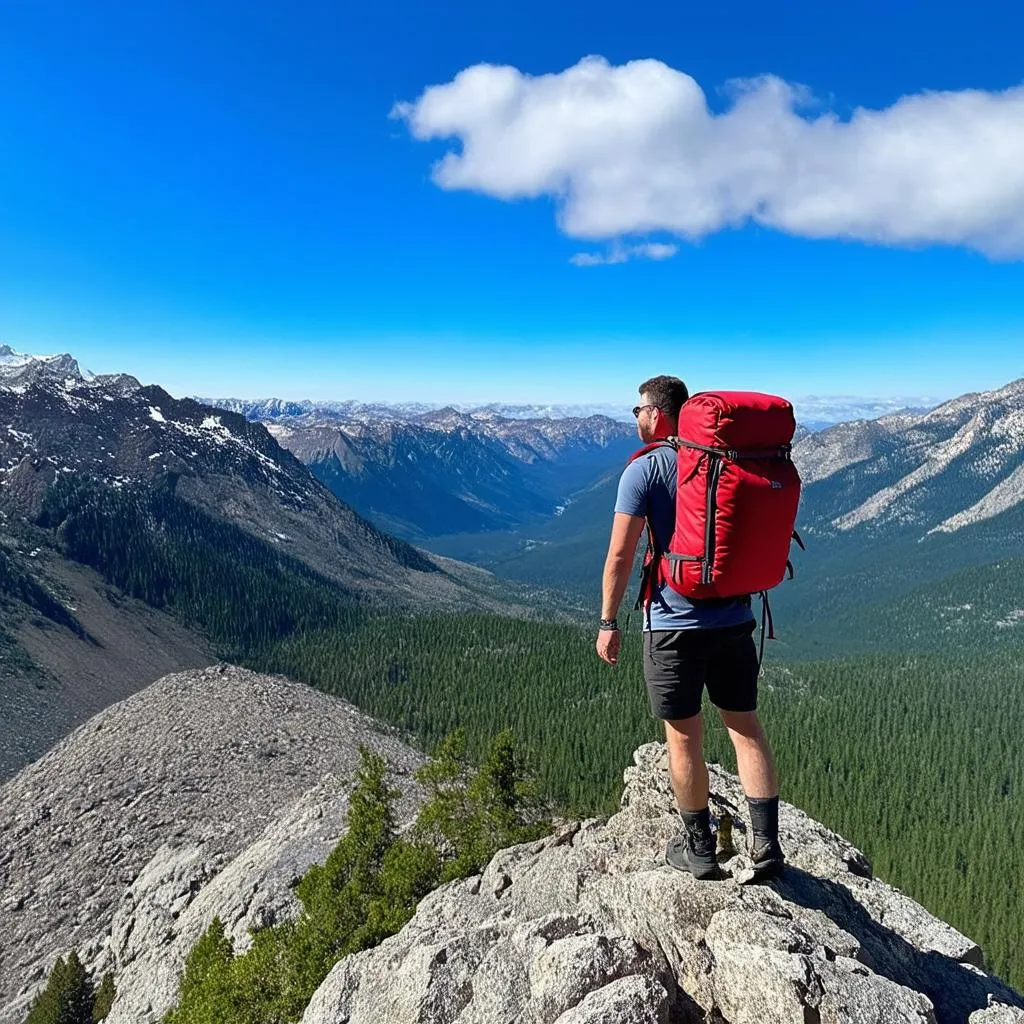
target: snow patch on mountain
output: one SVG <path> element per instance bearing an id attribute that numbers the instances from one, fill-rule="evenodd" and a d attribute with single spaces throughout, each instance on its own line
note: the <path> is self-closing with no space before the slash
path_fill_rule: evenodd
<path id="1" fill-rule="evenodd" d="M 849 530 L 868 521 L 883 518 L 905 522 L 915 516 L 911 506 L 899 503 L 899 499 L 930 479 L 937 476 L 949 467 L 954 460 L 964 455 L 975 445 L 989 423 L 990 410 L 984 406 L 959 430 L 949 439 L 934 446 L 920 466 L 893 484 L 879 490 L 854 510 L 833 520 L 833 525 L 840 530 Z"/>
<path id="2" fill-rule="evenodd" d="M 972 506 L 950 517 L 928 531 L 929 533 L 942 532 L 950 533 L 962 528 L 991 518 L 1019 504 L 1024 501 L 1024 464 L 1022 464 Z"/>

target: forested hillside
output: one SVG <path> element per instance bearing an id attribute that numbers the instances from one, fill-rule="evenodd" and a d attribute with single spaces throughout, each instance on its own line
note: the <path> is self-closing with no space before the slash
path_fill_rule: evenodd
<path id="1" fill-rule="evenodd" d="M 230 523 L 219 521 L 175 495 L 171 487 L 156 488 L 143 484 L 113 489 L 87 479 L 64 476 L 46 491 L 37 521 L 42 528 L 52 530 L 63 555 L 98 570 L 109 583 L 153 606 L 171 610 L 184 622 L 199 629 L 227 651 L 249 651 L 296 630 L 317 628 L 343 621 L 357 598 L 299 561 Z"/>
<path id="2" fill-rule="evenodd" d="M 1024 561 L 1024 509 L 1018 507 L 953 533 L 935 532 L 919 540 L 884 533 L 869 539 L 800 525 L 808 550 L 793 549 L 796 577 L 771 591 L 772 605 L 778 615 L 780 647 L 788 657 L 819 658 L 881 650 L 909 651 L 1024 644 L 1024 620 L 1014 615 L 1024 604 L 1020 574 L 1013 569 Z M 445 538 L 445 550 L 490 565 L 499 575 L 547 586 L 561 586 L 575 601 L 594 609 L 600 598 L 601 574 L 611 524 L 617 473 L 577 497 L 563 515 L 510 550 L 507 537 L 496 534 L 487 547 L 477 537 Z M 631 605 L 636 589 L 632 584 L 626 596 Z M 952 628 L 958 620 L 965 628 Z"/>
<path id="3" fill-rule="evenodd" d="M 1024 956 L 1015 939 L 1024 910 L 1024 893 L 1011 880 L 1024 876 L 1024 767 L 1019 756 L 1019 724 L 1024 718 L 1024 652 L 1015 648 L 981 659 L 971 654 L 861 656 L 815 663 L 769 664 L 763 677 L 761 705 L 778 754 L 785 796 L 868 851 L 879 874 L 981 943 L 993 969 L 1019 987 L 1024 981 Z M 526 749 L 548 791 L 575 815 L 610 813 L 617 804 L 622 768 L 637 744 L 660 736 L 660 725 L 650 717 L 642 681 L 639 634 L 627 636 L 620 665 L 614 670 L 597 661 L 591 631 L 481 616 L 373 619 L 351 632 L 329 630 L 285 641 L 254 667 L 284 673 L 350 699 L 376 717 L 406 728 L 425 744 L 434 743 L 458 725 L 467 727 L 472 754 L 481 757 L 486 737 L 509 726 Z M 710 715 L 708 756 L 733 768 L 728 740 Z"/>

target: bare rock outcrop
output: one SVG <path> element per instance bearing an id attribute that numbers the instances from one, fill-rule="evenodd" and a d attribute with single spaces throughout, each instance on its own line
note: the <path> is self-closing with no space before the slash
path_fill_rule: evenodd
<path id="1" fill-rule="evenodd" d="M 765 885 L 742 885 L 743 854 L 725 861 L 726 879 L 700 883 L 664 864 L 664 845 L 677 829 L 663 745 L 651 743 L 636 750 L 619 809 L 610 819 L 564 823 L 548 838 L 499 851 L 481 874 L 442 887 L 423 899 L 410 923 L 379 946 L 341 960 L 314 995 L 301 1024 L 635 1024 L 1024 1024 L 1024 998 L 985 972 L 979 946 L 873 875 L 864 854 L 796 808 L 783 804 L 779 824 L 790 864 L 784 877 Z M 109 1024 L 155 1024 L 174 1001 L 185 956 L 216 914 L 241 951 L 251 942 L 250 930 L 290 918 L 300 910 L 292 888 L 311 863 L 322 862 L 341 836 L 360 742 L 385 755 L 401 797 L 398 820 L 410 821 L 422 796 L 411 775 L 424 758 L 349 704 L 275 677 L 219 666 L 171 676 L 100 714 L 0 791 L 0 875 L 5 927 L 0 934 L 0 1024 L 19 1024 L 56 956 L 75 948 L 91 971 L 114 971 L 118 989 Z M 732 814 L 741 847 L 748 813 L 737 778 L 711 765 L 713 811 Z"/>
<path id="2" fill-rule="evenodd" d="M 742 855 L 725 863 L 732 878 L 701 883 L 664 865 L 664 845 L 676 829 L 662 744 L 640 747 L 627 773 L 621 809 L 607 821 L 590 820 L 564 827 L 547 839 L 501 851 L 481 875 L 439 889 L 423 900 L 406 928 L 374 948 L 341 961 L 314 995 L 301 1024 L 457 1024 L 633 1024 L 684 1021 L 742 1024 L 934 1024 L 1010 1022 L 1024 1003 L 1019 995 L 983 971 L 978 946 L 872 874 L 862 853 L 794 807 L 783 805 L 780 831 L 791 861 L 785 877 L 768 885 L 738 885 Z M 742 792 L 735 777 L 712 766 L 713 808 L 746 820 Z"/>
<path id="3" fill-rule="evenodd" d="M 173 1001 L 183 957 L 215 914 L 220 914 L 243 947 L 249 927 L 292 914 L 298 908 L 289 886 L 312 863 L 324 860 L 343 831 L 347 799 L 362 742 L 386 756 L 396 785 L 405 793 L 398 816 L 412 815 L 418 792 L 410 774 L 425 760 L 378 723 L 343 701 L 284 679 L 223 665 L 169 675 L 92 718 L 0 790 L 0 1024 L 22 1024 L 28 1004 L 44 982 L 55 959 L 75 948 L 91 970 L 114 970 L 120 991 L 109 1021 L 154 1021 Z"/>

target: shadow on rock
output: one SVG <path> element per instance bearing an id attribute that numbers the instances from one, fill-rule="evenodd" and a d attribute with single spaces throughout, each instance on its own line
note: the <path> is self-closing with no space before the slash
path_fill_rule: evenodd
<path id="1" fill-rule="evenodd" d="M 789 866 L 782 877 L 771 882 L 770 887 L 787 901 L 802 907 L 823 912 L 839 927 L 857 939 L 862 948 L 858 958 L 876 973 L 894 982 L 923 992 L 933 1002 L 938 1024 L 962 1024 L 973 1011 L 985 1008 L 992 1001 L 1023 1008 L 1024 1001 L 1013 989 L 975 967 L 934 951 L 923 951 L 916 948 L 895 932 L 874 919 L 844 885 L 815 876 L 801 869 Z"/>

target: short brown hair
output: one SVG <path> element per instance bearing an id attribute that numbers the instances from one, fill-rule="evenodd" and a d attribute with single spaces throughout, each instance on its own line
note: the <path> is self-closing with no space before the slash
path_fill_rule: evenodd
<path id="1" fill-rule="evenodd" d="M 680 409 L 690 396 L 685 384 L 681 379 L 672 376 L 660 375 L 646 381 L 638 388 L 640 396 L 647 395 L 652 403 L 673 419 L 678 417 Z"/>

